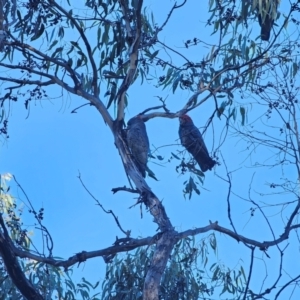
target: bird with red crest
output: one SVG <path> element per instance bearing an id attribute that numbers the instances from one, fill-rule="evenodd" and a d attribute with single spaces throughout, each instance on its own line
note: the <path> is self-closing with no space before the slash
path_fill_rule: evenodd
<path id="1" fill-rule="evenodd" d="M 181 143 L 186 149 L 193 157 L 199 165 L 202 171 L 205 172 L 212 169 L 216 163 L 209 155 L 209 154 L 199 129 L 195 126 L 192 120 L 188 115 L 184 114 L 179 117 L 180 126 L 179 127 L 179 134 Z"/>

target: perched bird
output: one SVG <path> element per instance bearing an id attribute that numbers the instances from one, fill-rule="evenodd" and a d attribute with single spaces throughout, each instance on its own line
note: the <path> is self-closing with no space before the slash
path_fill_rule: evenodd
<path id="1" fill-rule="evenodd" d="M 139 114 L 129 120 L 127 124 L 127 140 L 129 148 L 136 164 L 139 170 L 144 178 L 146 174 L 147 163 L 149 150 L 149 142 L 146 130 L 146 127 L 143 120 Z"/>
<path id="2" fill-rule="evenodd" d="M 209 155 L 208 151 L 206 147 L 201 134 L 198 128 L 194 124 L 191 118 L 187 115 L 183 115 L 179 117 L 180 124 L 179 129 L 179 133 L 181 144 L 185 147 L 188 152 L 192 154 L 192 155 L 199 165 L 202 171 L 205 172 L 212 169 L 216 163 Z"/>
<path id="3" fill-rule="evenodd" d="M 277 17 L 277 8 L 279 4 L 280 0 L 266 0 L 258 1 L 254 0 L 255 3 L 257 3 L 256 9 L 257 7 L 258 20 L 261 27 L 261 39 L 265 41 L 268 41 L 270 37 L 270 33 L 274 23 Z"/>

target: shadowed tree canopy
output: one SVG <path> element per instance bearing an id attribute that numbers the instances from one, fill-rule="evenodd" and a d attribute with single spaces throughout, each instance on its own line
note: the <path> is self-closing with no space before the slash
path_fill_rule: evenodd
<path id="1" fill-rule="evenodd" d="M 0 65 L 1 135 L 4 142 L 10 144 L 9 136 L 18 134 L 9 131 L 14 109 L 24 109 L 29 119 L 34 116 L 36 103 L 65 103 L 67 97 L 77 101 L 63 107 L 77 118 L 87 109 L 91 116 L 96 113 L 101 127 L 101 147 L 111 149 L 109 158 L 103 157 L 99 177 L 115 180 L 115 175 L 124 172 L 124 180 L 116 186 L 104 186 L 112 191 L 109 203 L 116 209 L 108 209 L 94 194 L 79 173 L 78 182 L 104 213 L 111 216 L 122 235 L 104 248 L 88 251 L 82 243 L 82 251 L 75 254 L 71 244 L 69 257 L 59 257 L 54 247 L 54 239 L 44 222 L 44 210 L 27 196 L 26 190 L 37 189 L 42 196 L 44 186 L 22 186 L 18 174 L 2 173 L 0 201 L 0 299 L 115 299 L 299 299 L 300 268 L 295 266 L 299 259 L 299 240 L 298 236 L 300 207 L 299 188 L 300 160 L 299 109 L 299 71 L 300 1 L 256 0 L 210 0 L 206 1 L 188 0 L 154 3 L 144 0 L 67 1 L 45 0 L 0 0 Z M 139 228 L 125 230 L 116 212 L 118 205 L 115 200 L 119 196 L 129 197 L 137 221 L 146 214 L 150 215 L 156 227 L 148 237 L 140 237 Z M 72 277 L 72 267 L 102 257 L 106 268 L 100 283 L 92 284 L 84 278 L 76 286 Z M 33 231 L 41 232 L 41 248 L 35 246 L 29 227 L 23 224 L 19 192 L 34 221 Z M 99 230 L 97 223 L 85 231 Z M 108 131 L 111 137 L 110 141 L 102 139 Z M 66 213 L 69 223 L 78 222 Z M 235 263 L 229 262 L 229 256 L 234 254 Z M 63 200 L 59 210 L 64 210 Z M 96 158 L 86 156 L 87 161 Z"/>

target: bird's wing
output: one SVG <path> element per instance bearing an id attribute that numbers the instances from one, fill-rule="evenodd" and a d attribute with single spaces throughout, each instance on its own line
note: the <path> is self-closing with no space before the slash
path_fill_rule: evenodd
<path id="1" fill-rule="evenodd" d="M 208 151 L 205 144 L 202 136 L 198 128 L 194 126 L 191 130 L 190 135 L 190 139 L 191 139 L 190 143 L 197 143 L 198 149 L 198 151 L 205 152 L 208 156 Z"/>
<path id="2" fill-rule="evenodd" d="M 145 164 L 146 161 L 147 163 L 149 148 L 149 142 L 146 131 L 144 129 L 139 126 L 136 126 L 130 130 L 128 135 L 129 143 L 131 146 L 131 150 L 136 159 L 139 163 Z"/>

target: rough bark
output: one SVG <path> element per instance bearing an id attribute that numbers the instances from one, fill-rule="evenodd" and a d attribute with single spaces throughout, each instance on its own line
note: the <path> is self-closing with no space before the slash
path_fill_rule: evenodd
<path id="1" fill-rule="evenodd" d="M 166 267 L 169 258 L 173 248 L 176 242 L 175 236 L 176 232 L 174 231 L 169 231 L 165 232 L 156 244 L 156 248 L 154 254 L 152 258 L 151 265 L 147 273 L 144 284 L 144 289 L 143 300 L 159 300 L 159 288 L 162 275 Z"/>
<path id="2" fill-rule="evenodd" d="M 159 288 L 162 275 L 165 269 L 172 250 L 176 242 L 175 237 L 177 233 L 174 229 L 169 219 L 161 202 L 155 194 L 151 190 L 137 169 L 128 150 L 126 142 L 123 137 L 122 131 L 116 122 L 114 129 L 115 143 L 118 149 L 126 171 L 128 175 L 132 180 L 139 191 L 141 196 L 140 199 L 147 207 L 154 218 L 154 222 L 157 223 L 162 234 L 158 241 L 157 240 L 156 248 L 153 255 L 150 267 L 147 273 L 144 285 L 143 298 L 145 300 L 159 300 Z"/>

